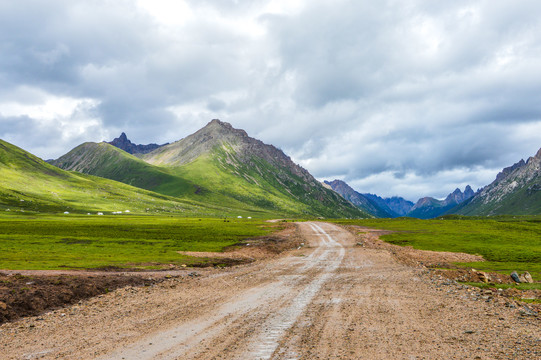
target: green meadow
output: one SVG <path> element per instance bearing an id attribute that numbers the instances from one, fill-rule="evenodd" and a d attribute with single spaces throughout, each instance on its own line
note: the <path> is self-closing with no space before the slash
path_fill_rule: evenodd
<path id="1" fill-rule="evenodd" d="M 17 216 L 4 215 L 0 217 L 0 269 L 90 269 L 107 267 L 130 268 L 158 268 L 170 264 L 178 265 L 200 263 L 206 260 L 178 254 L 177 251 L 219 251 L 244 239 L 269 234 L 277 228 L 261 220 L 255 220 L 231 218 L 226 220 L 215 218 L 187 218 L 176 216 L 107 215 L 103 216 L 67 215 Z"/>
<path id="2" fill-rule="evenodd" d="M 469 267 L 485 271 L 496 271 L 510 274 L 514 270 L 519 272 L 529 271 L 536 282 L 541 280 L 541 216 L 503 216 L 490 218 L 477 217 L 448 216 L 431 220 L 422 220 L 410 218 L 354 220 L 339 220 L 334 222 L 341 224 L 349 224 L 396 231 L 394 234 L 382 236 L 382 240 L 394 244 L 404 246 L 411 246 L 417 249 L 439 251 L 462 252 L 481 255 L 488 261 L 471 263 L 457 263 L 458 266 Z"/>

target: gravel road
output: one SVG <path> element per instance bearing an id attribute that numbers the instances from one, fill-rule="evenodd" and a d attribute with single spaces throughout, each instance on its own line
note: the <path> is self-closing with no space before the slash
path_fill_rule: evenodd
<path id="1" fill-rule="evenodd" d="M 425 270 L 398 263 L 388 250 L 359 247 L 357 237 L 339 226 L 313 222 L 297 224 L 307 246 L 278 257 L 228 269 L 197 271 L 202 276 L 180 276 L 148 288 L 123 288 L 64 309 L 2 325 L 0 329 L 1 359 L 331 359 L 541 359 L 541 324 L 538 317 L 479 294 L 454 283 L 431 278 Z"/>

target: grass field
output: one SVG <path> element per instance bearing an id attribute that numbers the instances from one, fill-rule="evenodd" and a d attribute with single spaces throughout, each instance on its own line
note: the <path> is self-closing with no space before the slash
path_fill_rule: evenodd
<path id="1" fill-rule="evenodd" d="M 387 230 L 394 230 L 398 232 L 383 236 L 382 239 L 390 243 L 403 246 L 411 246 L 418 249 L 441 251 L 462 252 L 481 255 L 487 260 L 486 262 L 462 263 L 458 265 L 486 271 L 494 271 L 510 273 L 514 270 L 520 272 L 529 271 L 536 281 L 541 281 L 541 217 L 530 216 L 524 217 L 514 217 L 504 216 L 491 218 L 450 216 L 442 219 L 424 220 L 409 218 L 388 219 L 340 220 L 335 222 L 342 224 L 352 224 Z"/>
<path id="2" fill-rule="evenodd" d="M 201 259 L 180 255 L 176 251 L 219 251 L 244 239 L 268 234 L 277 229 L 261 220 L 231 219 L 226 223 L 224 219 L 194 218 L 184 218 L 176 216 L 139 216 L 129 215 L 107 216 L 83 216 L 79 215 L 57 216 L 14 216 L 0 215 L 0 269 L 44 269 L 97 268 L 113 266 L 123 268 L 155 268 L 165 264 L 173 264 L 177 265 L 201 262 Z"/>

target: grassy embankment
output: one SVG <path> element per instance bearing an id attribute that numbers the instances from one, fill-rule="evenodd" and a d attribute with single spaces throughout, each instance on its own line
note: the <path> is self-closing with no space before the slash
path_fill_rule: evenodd
<path id="1" fill-rule="evenodd" d="M 515 270 L 519 272 L 529 271 L 536 282 L 541 280 L 541 217 L 530 216 L 526 217 L 516 217 L 504 216 L 491 218 L 450 216 L 443 219 L 421 220 L 410 218 L 353 220 L 341 220 L 336 223 L 357 225 L 381 229 L 398 231 L 393 234 L 382 236 L 382 240 L 394 244 L 404 246 L 411 246 L 417 249 L 440 251 L 461 252 L 481 255 L 488 261 L 471 263 L 456 263 L 462 267 L 470 267 L 480 270 L 501 272 L 509 274 Z M 541 289 L 540 283 L 533 286 Z"/>
<path id="2" fill-rule="evenodd" d="M 118 215 L 114 216 L 83 216 L 79 215 L 57 216 L 46 215 L 29 217 L 0 215 L 0 269 L 83 269 L 107 267 L 132 268 L 159 268 L 169 264 L 177 265 L 200 263 L 207 260 L 178 254 L 177 251 L 219 251 L 244 239 L 268 234 L 278 228 L 260 220 L 232 219 L 225 223 L 223 219 L 206 219 L 157 216 Z"/>

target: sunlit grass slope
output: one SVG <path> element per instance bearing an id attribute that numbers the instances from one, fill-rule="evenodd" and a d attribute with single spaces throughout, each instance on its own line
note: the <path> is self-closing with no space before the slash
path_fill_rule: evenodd
<path id="1" fill-rule="evenodd" d="M 114 146 L 104 142 L 100 143 L 87 142 L 75 148 L 58 159 L 52 161 L 52 164 L 66 170 L 72 170 L 91 175 L 103 177 L 148 190 L 171 196 L 180 196 L 184 194 L 194 193 L 198 188 L 186 180 L 168 172 L 167 168 L 162 168 L 149 164 L 142 160 Z"/>
<path id="2" fill-rule="evenodd" d="M 193 201 L 165 196 L 121 183 L 106 179 L 62 170 L 45 162 L 31 154 L 19 148 L 4 141 L 0 140 L 0 211 L 65 212 L 108 212 L 128 210 L 132 212 L 170 212 L 181 213 L 189 215 L 198 213 L 221 214 L 225 211 L 222 208 L 202 205 Z"/>
<path id="3" fill-rule="evenodd" d="M 223 149 L 216 149 L 214 154 L 201 156 L 194 161 L 173 170 L 181 177 L 188 178 L 193 182 L 198 184 L 201 188 L 198 194 L 186 195 L 191 199 L 202 199 L 206 202 L 222 204 L 226 203 L 253 208 L 254 212 L 258 209 L 294 216 L 315 216 L 334 217 L 369 216 L 361 212 L 354 213 L 347 207 L 340 208 L 341 202 L 337 201 L 334 205 L 321 202 L 316 198 L 312 198 L 310 193 L 306 193 L 301 187 L 302 181 L 298 180 L 298 189 L 294 189 L 295 184 L 288 184 L 284 186 L 278 182 L 276 176 L 262 176 L 259 171 L 274 175 L 285 170 L 274 168 L 268 163 L 254 159 L 258 164 L 258 169 L 246 167 L 237 162 L 227 161 Z M 229 159 L 235 154 L 228 154 Z M 293 173 L 288 176 L 295 177 Z"/>
<path id="4" fill-rule="evenodd" d="M 370 215 L 357 208 L 334 192 L 324 187 L 304 169 L 297 165 L 279 149 L 248 136 L 243 130 L 235 129 L 229 124 L 214 120 L 199 131 L 176 142 L 159 148 L 138 158 L 106 143 L 84 143 L 52 163 L 66 170 L 71 170 L 112 179 L 167 195 L 227 209 L 236 209 L 255 214 L 274 214 L 281 217 L 303 217 L 350 218 L 369 217 Z"/>

